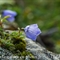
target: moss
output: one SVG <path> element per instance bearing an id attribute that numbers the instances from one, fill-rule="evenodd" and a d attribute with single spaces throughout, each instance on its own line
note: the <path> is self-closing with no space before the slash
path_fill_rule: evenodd
<path id="1" fill-rule="evenodd" d="M 20 52 L 25 51 L 26 47 L 25 49 L 26 45 L 24 44 L 23 43 L 23 42 L 18 43 L 20 44 L 15 44 L 15 49 L 20 51 L 22 51 Z"/>
<path id="2" fill-rule="evenodd" d="M 22 52 L 23 51 L 25 51 L 26 47 L 26 43 L 24 39 L 24 37 L 20 31 L 20 33 L 16 32 L 12 32 L 14 33 L 11 33 L 10 37 L 11 35 L 11 39 L 13 43 L 15 46 L 15 50 L 18 50 Z M 22 36 L 22 37 L 21 38 L 21 36 Z"/>
<path id="3" fill-rule="evenodd" d="M 10 42 L 12 41 L 10 40 L 6 40 L 2 39 L 0 40 L 1 42 L 1 47 L 6 49 L 11 50 L 10 48 L 12 48 L 14 51 L 13 47 L 14 49 L 14 44 Z"/>
<path id="4" fill-rule="evenodd" d="M 0 30 L 0 37 L 1 35 L 0 40 L 0 45 L 1 47 L 6 49 L 10 51 L 15 55 L 22 56 L 28 56 L 28 55 L 33 59 L 34 56 L 28 51 L 26 51 L 26 46 L 25 35 L 24 37 L 23 32 L 18 32 L 20 31 L 10 33 L 8 32 L 3 31 L 1 32 Z"/>

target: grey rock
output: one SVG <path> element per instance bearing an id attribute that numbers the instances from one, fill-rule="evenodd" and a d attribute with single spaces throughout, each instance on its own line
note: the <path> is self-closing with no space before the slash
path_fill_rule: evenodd
<path id="1" fill-rule="evenodd" d="M 33 54 L 36 60 L 60 60 L 60 54 L 58 54 L 48 51 L 48 50 L 39 44 L 27 38 L 25 38 L 25 40 L 27 44 L 26 49 L 27 49 L 27 51 L 31 52 Z M 17 58 L 16 56 L 15 58 L 12 58 L 13 54 L 9 51 L 0 47 L 0 60 L 24 60 L 23 58 Z M 25 60 L 30 60 L 30 57 L 28 56 L 25 58 Z M 3 58 L 3 57 L 8 56 L 9 58 Z M 10 57 L 9 56 L 10 56 Z"/>
<path id="2" fill-rule="evenodd" d="M 25 39 L 27 43 L 27 47 L 26 47 L 28 51 L 29 51 L 35 56 L 36 60 L 60 60 L 60 54 L 56 54 L 52 52 L 49 51 L 45 48 L 39 44 L 35 42 L 34 42 L 31 40 L 27 38 Z"/>

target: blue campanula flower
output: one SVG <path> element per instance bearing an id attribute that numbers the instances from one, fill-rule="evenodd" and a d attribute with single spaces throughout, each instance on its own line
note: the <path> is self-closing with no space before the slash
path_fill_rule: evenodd
<path id="1" fill-rule="evenodd" d="M 37 24 L 34 24 L 26 26 L 24 30 L 25 30 L 26 37 L 31 39 L 35 41 L 36 41 L 37 36 L 41 33 L 41 30 L 39 29 Z"/>
<path id="2" fill-rule="evenodd" d="M 6 19 L 10 22 L 13 22 L 15 20 L 15 16 L 18 14 L 14 11 L 8 10 L 4 10 L 2 16 L 3 14 L 3 17 L 7 16 L 11 16 L 10 17 Z"/>

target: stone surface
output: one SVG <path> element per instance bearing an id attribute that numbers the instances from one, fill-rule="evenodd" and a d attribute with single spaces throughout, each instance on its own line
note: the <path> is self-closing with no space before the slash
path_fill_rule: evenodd
<path id="1" fill-rule="evenodd" d="M 30 39 L 26 38 L 27 46 L 28 47 L 26 47 L 28 51 L 29 51 L 35 56 L 36 60 L 60 60 L 60 54 L 56 54 L 51 52 L 47 50 L 39 44 L 34 42 L 31 40 Z"/>
<path id="2" fill-rule="evenodd" d="M 56 54 L 52 52 L 49 51 L 45 48 L 39 44 L 35 42 L 34 42 L 31 40 L 27 38 L 25 38 L 25 40 L 27 44 L 26 48 L 27 50 L 27 51 L 31 52 L 34 56 L 35 60 L 60 60 L 60 54 Z M 13 58 L 13 54 L 9 51 L 0 47 L 0 60 L 30 60 L 32 59 L 28 56 L 25 57 L 25 59 L 21 58 L 17 57 L 19 56 L 14 56 Z M 8 59 L 8 57 L 9 57 L 9 58 Z"/>

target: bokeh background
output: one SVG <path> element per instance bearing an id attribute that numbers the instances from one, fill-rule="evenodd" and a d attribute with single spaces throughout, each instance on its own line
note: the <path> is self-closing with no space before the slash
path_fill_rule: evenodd
<path id="1" fill-rule="evenodd" d="M 60 53 L 60 0 L 0 0 L 0 13 L 4 10 L 8 9 L 11 10 L 18 12 L 17 13 L 16 20 L 15 18 L 15 23 L 17 23 L 20 28 L 23 27 L 24 27 L 31 24 L 36 24 L 34 23 L 38 24 L 38 25 L 42 32 L 45 32 L 49 30 L 49 29 L 56 28 L 58 29 L 58 31 L 51 34 L 51 35 L 47 40 L 49 40 L 50 40 L 52 44 L 53 41 L 54 47 L 53 52 Z M 53 49 L 51 47 L 53 46 L 51 46 L 50 49 Z M 44 37 L 45 41 L 46 39 Z"/>

